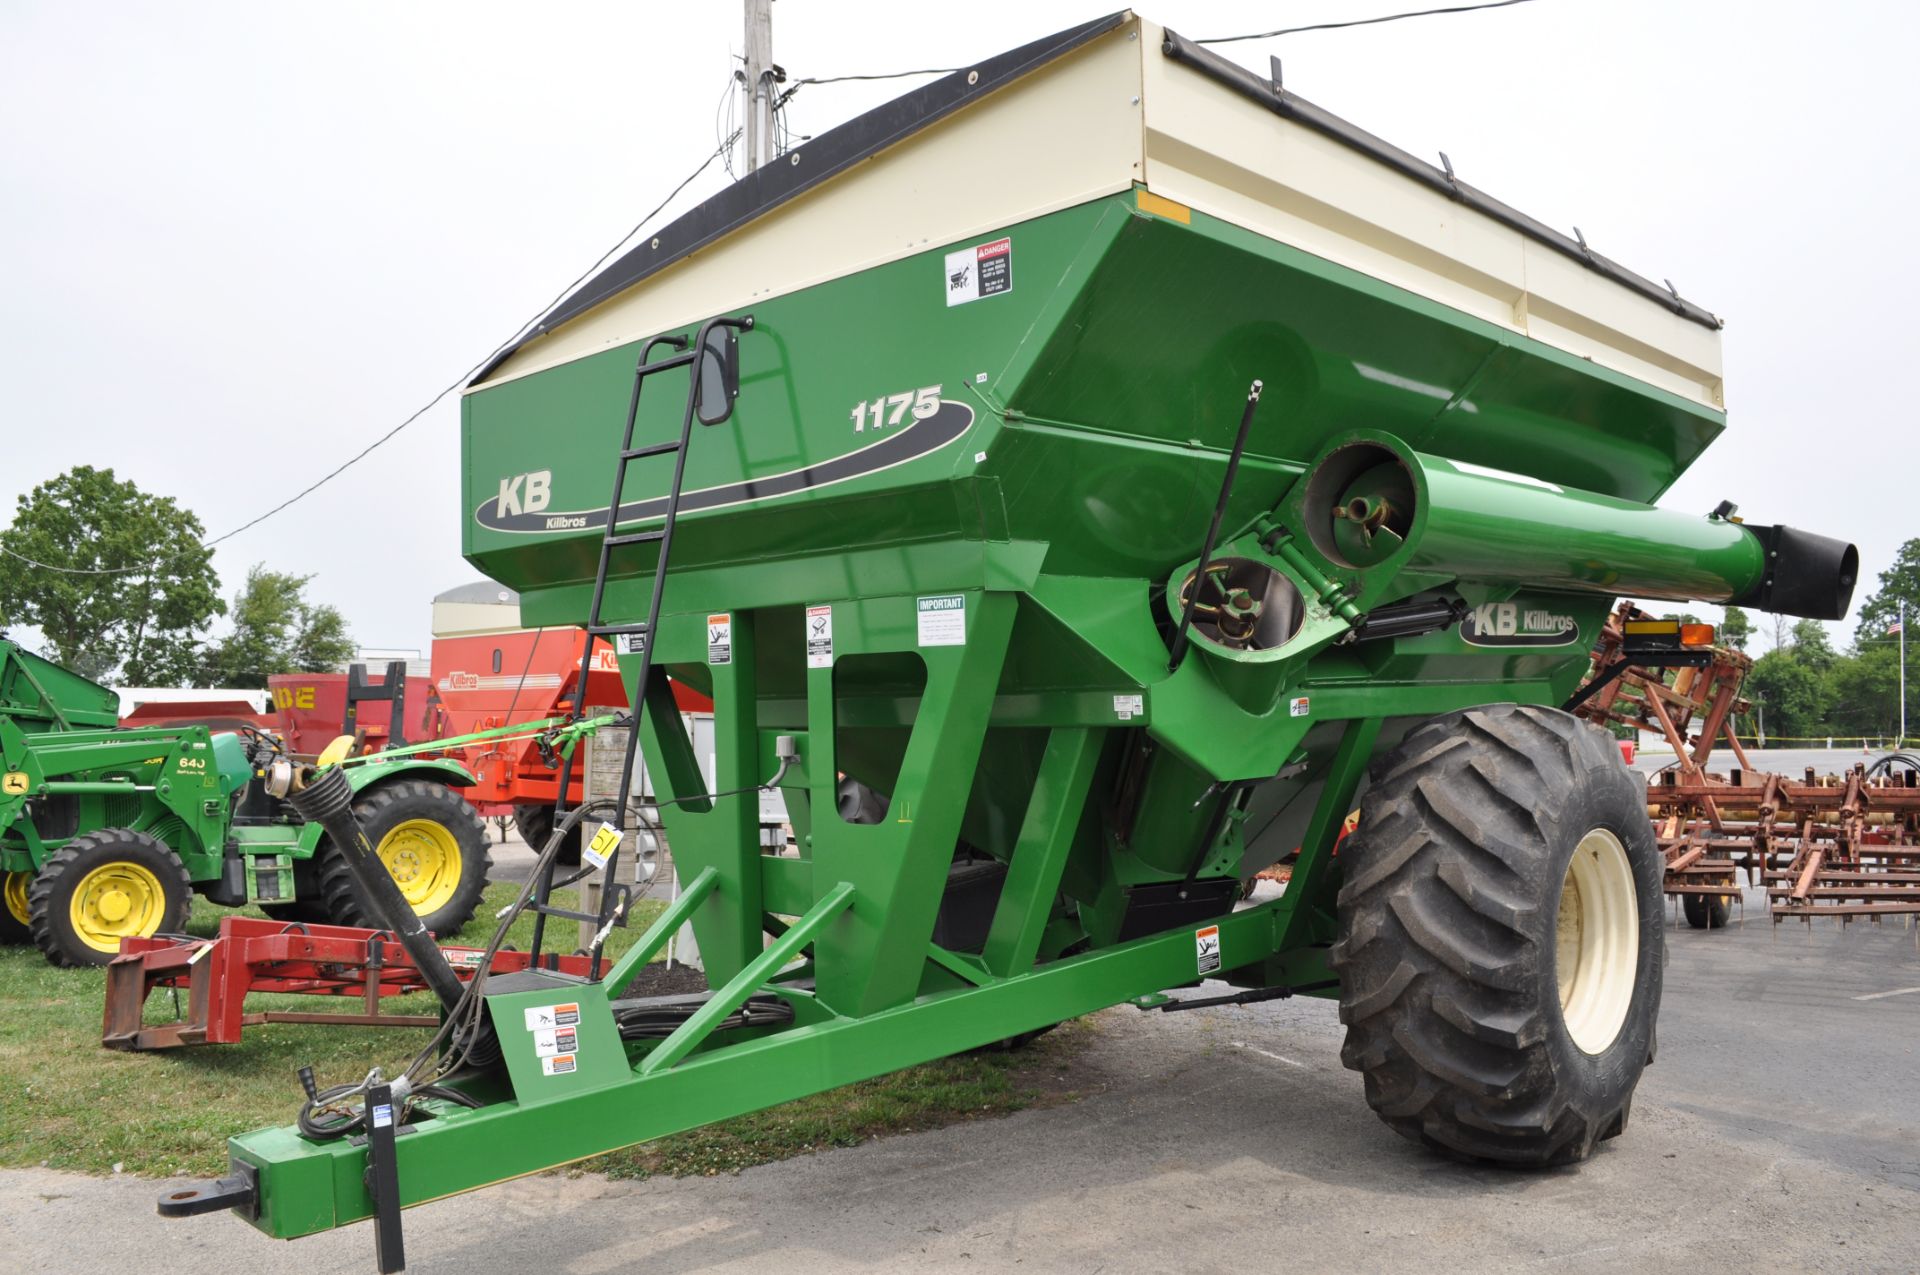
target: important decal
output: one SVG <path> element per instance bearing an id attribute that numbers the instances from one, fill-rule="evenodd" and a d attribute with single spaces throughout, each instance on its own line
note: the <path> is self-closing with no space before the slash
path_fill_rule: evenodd
<path id="1" fill-rule="evenodd" d="M 1220 932 L 1216 924 L 1196 930 L 1195 934 L 1197 969 L 1199 974 L 1204 975 L 1220 970 L 1222 964 Z"/>
<path id="2" fill-rule="evenodd" d="M 1463 641 L 1470 645 L 1488 648 L 1543 648 L 1570 645 L 1579 638 L 1579 625 L 1570 615 L 1511 602 L 1482 604 L 1461 621 L 1459 632 Z"/>
<path id="3" fill-rule="evenodd" d="M 816 606 L 807 608 L 804 620 L 807 668 L 829 668 L 833 665 L 832 610 L 830 606 Z"/>
<path id="4" fill-rule="evenodd" d="M 923 647 L 964 645 L 966 640 L 965 595 L 942 595 L 929 597 L 921 597 L 916 600 L 918 645 Z"/>
<path id="5" fill-rule="evenodd" d="M 945 277 L 946 303 L 949 307 L 1010 292 L 1013 285 L 1011 270 L 1011 238 L 1002 239 L 945 254 Z"/>
<path id="6" fill-rule="evenodd" d="M 526 1030 L 531 1033 L 565 1027 L 576 1027 L 580 1020 L 579 1003 L 564 1003 L 527 1008 L 523 1011 Z"/>
<path id="7" fill-rule="evenodd" d="M 861 447 L 777 473 L 754 477 L 682 493 L 678 509 L 683 515 L 792 496 L 875 474 L 935 453 L 964 437 L 974 424 L 975 414 L 968 404 L 937 398 L 938 386 L 930 387 L 934 396 L 923 398 L 916 390 L 898 427 L 889 424 L 875 441 L 868 442 L 875 426 L 856 436 Z M 473 509 L 475 523 L 492 531 L 522 535 L 566 534 L 585 529 L 604 529 L 608 519 L 608 507 L 552 512 L 527 509 L 523 474 L 520 492 L 511 500 L 489 494 Z M 665 518 L 667 500 L 664 494 L 621 504 L 617 520 L 623 526 Z M 545 500 L 552 500 L 552 482 L 540 489 Z M 886 398 L 887 416 L 891 421 L 893 395 Z"/>
<path id="8" fill-rule="evenodd" d="M 726 665 L 732 663 L 732 618 L 730 613 L 709 614 L 706 621 L 707 637 L 707 661 L 710 665 Z"/>
<path id="9" fill-rule="evenodd" d="M 1138 716 L 1144 716 L 1144 696 L 1138 693 L 1115 695 L 1112 702 L 1116 717 L 1121 721 L 1129 721 Z"/>

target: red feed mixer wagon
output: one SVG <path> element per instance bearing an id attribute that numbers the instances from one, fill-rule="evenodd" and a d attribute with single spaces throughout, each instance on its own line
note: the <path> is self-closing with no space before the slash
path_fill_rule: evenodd
<path id="1" fill-rule="evenodd" d="M 570 627 L 496 632 L 434 638 L 430 678 L 406 677 L 404 696 L 396 707 L 386 693 L 385 673 L 363 674 L 361 687 L 374 693 L 358 698 L 355 729 L 369 749 L 426 742 L 565 715 L 575 709 L 584 630 Z M 508 739 L 451 747 L 446 754 L 462 762 L 476 778 L 475 786 L 459 790 L 484 818 L 512 815 L 528 844 L 541 845 L 551 830 L 561 771 L 544 761 L 534 738 Z M 344 730 L 351 674 L 278 674 L 268 679 L 289 747 L 297 754 L 315 754 Z M 586 707 L 626 703 L 613 649 L 599 640 L 588 679 Z M 711 699 L 675 682 L 675 698 L 684 713 L 711 713 Z M 579 793 L 584 779 L 582 758 L 576 754 L 569 791 Z M 400 730 L 393 730 L 397 706 Z"/>

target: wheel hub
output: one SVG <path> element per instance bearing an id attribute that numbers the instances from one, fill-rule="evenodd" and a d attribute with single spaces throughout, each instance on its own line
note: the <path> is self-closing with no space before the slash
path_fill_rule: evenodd
<path id="1" fill-rule="evenodd" d="M 1556 921 L 1555 956 L 1560 1004 L 1569 1035 L 1582 1051 L 1597 1056 L 1613 1044 L 1626 1020 L 1635 988 L 1639 949 L 1639 920 L 1633 873 L 1622 841 L 1610 830 L 1596 827 L 1576 847 L 1563 882 Z"/>

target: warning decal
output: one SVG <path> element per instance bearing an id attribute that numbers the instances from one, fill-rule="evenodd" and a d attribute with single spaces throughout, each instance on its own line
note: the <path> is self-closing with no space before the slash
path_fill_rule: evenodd
<path id="1" fill-rule="evenodd" d="M 918 645 L 924 647 L 965 645 L 965 595 L 930 596 L 916 599 Z"/>
<path id="2" fill-rule="evenodd" d="M 1289 705 L 1289 716 L 1297 718 L 1310 716 L 1310 698 L 1305 696 L 1290 698 Z"/>
<path id="3" fill-rule="evenodd" d="M 731 631 L 732 623 L 731 614 L 708 615 L 707 620 L 707 662 L 711 665 L 725 665 L 731 663 Z"/>
<path id="4" fill-rule="evenodd" d="M 564 1027 L 571 1028 L 577 1026 L 580 1020 L 580 1012 L 578 1002 L 525 1008 L 524 1015 L 526 1030 L 534 1033 Z"/>
<path id="5" fill-rule="evenodd" d="M 992 242 L 947 253 L 945 259 L 946 302 L 949 307 L 1008 292 L 1012 290 L 1011 260 L 1011 238 L 1002 238 Z"/>
<path id="6" fill-rule="evenodd" d="M 1213 925 L 1197 930 L 1195 934 L 1197 966 L 1198 973 L 1204 975 L 1221 969 L 1221 946 L 1219 926 Z"/>
<path id="7" fill-rule="evenodd" d="M 563 1054 L 576 1054 L 578 1049 L 577 1030 L 574 1026 L 549 1030 L 534 1031 L 534 1038 L 536 1055 L 542 1058 L 552 1057 Z"/>
<path id="8" fill-rule="evenodd" d="M 807 668 L 829 668 L 833 665 L 832 614 L 831 606 L 807 607 L 805 618 L 805 632 Z"/>
<path id="9" fill-rule="evenodd" d="M 577 1059 L 575 1054 L 562 1054 L 541 1059 L 544 1075 L 550 1076 L 573 1073 L 577 1070 Z"/>

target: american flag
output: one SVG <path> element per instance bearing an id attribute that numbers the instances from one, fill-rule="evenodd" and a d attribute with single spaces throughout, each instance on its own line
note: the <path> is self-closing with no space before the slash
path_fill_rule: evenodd
<path id="1" fill-rule="evenodd" d="M 1892 636 L 1901 635 L 1903 632 L 1903 621 L 1895 621 L 1886 631 L 1886 636 Z"/>

